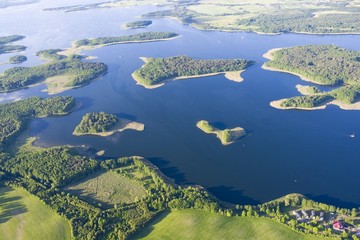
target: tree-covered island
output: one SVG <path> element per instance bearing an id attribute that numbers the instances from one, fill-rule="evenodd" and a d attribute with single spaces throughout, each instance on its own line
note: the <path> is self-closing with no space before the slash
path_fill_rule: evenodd
<path id="1" fill-rule="evenodd" d="M 274 101 L 270 104 L 274 107 L 282 109 L 303 109 L 307 110 L 318 109 L 324 109 L 327 104 L 334 104 L 344 109 L 360 109 L 358 102 L 360 94 L 360 52 L 349 50 L 332 45 L 308 45 L 282 49 L 275 49 L 268 52 L 263 56 L 271 60 L 263 65 L 263 69 L 285 72 L 300 76 L 303 80 L 311 82 L 316 84 L 335 87 L 329 91 L 322 91 L 316 87 L 310 86 L 298 88 L 304 96 L 300 96 Z"/>
<path id="2" fill-rule="evenodd" d="M 25 38 L 25 36 L 17 35 L 9 35 L 11 36 L 6 36 L 0 37 L 0 55 L 3 54 L 16 52 L 20 52 L 26 50 L 26 47 L 22 45 L 12 45 L 8 43 L 10 43 L 21 40 Z"/>
<path id="3" fill-rule="evenodd" d="M 96 135 L 106 137 L 104 136 L 109 136 L 116 132 L 121 132 L 128 129 L 131 129 L 139 131 L 144 131 L 144 124 L 129 120 L 120 118 L 113 114 L 109 114 L 104 112 L 99 112 L 97 113 L 88 113 L 84 115 L 81 121 L 78 126 L 77 125 L 72 135 L 80 136 L 83 135 Z"/>
<path id="4" fill-rule="evenodd" d="M 24 62 L 27 61 L 27 57 L 23 55 L 16 55 L 11 57 L 10 57 L 8 61 L 11 64 L 19 64 Z"/>
<path id="5" fill-rule="evenodd" d="M 224 145 L 228 145 L 233 143 L 238 140 L 242 137 L 246 135 L 246 131 L 243 128 L 239 127 L 234 128 L 230 129 L 224 129 L 222 130 L 218 129 L 208 122 L 204 120 L 202 120 L 197 122 L 196 126 L 201 130 L 206 133 L 211 134 L 215 134 L 218 139 L 220 139 L 221 143 Z"/>
<path id="6" fill-rule="evenodd" d="M 125 27 L 126 26 L 128 28 L 136 29 L 137 28 L 144 28 L 152 24 L 152 21 L 150 20 L 141 20 L 137 21 L 126 23 Z"/>
<path id="7" fill-rule="evenodd" d="M 74 42 L 73 45 L 76 48 L 82 47 L 88 49 L 110 45 L 117 44 L 131 43 L 152 42 L 156 41 L 169 40 L 179 36 L 179 35 L 173 32 L 143 32 L 145 33 L 141 33 L 116 37 L 106 37 L 92 38 L 79 40 Z"/>
<path id="8" fill-rule="evenodd" d="M 30 67 L 14 67 L 4 71 L 0 76 L 0 92 L 8 92 L 18 90 L 46 80 L 48 87 L 48 93 L 57 93 L 73 88 L 83 86 L 107 72 L 107 67 L 104 63 L 88 62 L 81 61 L 79 55 L 71 55 L 61 60 L 57 60 L 53 57 L 53 61 L 41 65 Z"/>
<path id="9" fill-rule="evenodd" d="M 252 61 L 241 59 L 223 59 L 203 60 L 199 60 L 186 56 L 173 56 L 175 57 L 159 58 L 141 58 L 145 63 L 142 67 L 134 72 L 132 76 L 138 84 L 148 88 L 153 88 L 162 86 L 165 82 L 173 80 L 190 78 L 201 77 L 225 73 L 225 76 L 230 80 L 239 81 L 237 82 L 243 81 L 239 74 L 248 67 L 255 63 Z"/>

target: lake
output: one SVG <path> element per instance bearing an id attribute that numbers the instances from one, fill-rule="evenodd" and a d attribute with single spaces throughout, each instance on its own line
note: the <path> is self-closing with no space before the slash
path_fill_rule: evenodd
<path id="1" fill-rule="evenodd" d="M 360 111 L 346 111 L 330 105 L 326 110 L 310 111 L 285 111 L 272 108 L 269 103 L 274 100 L 299 95 L 294 85 L 299 84 L 309 85 L 293 75 L 262 70 L 261 66 L 266 60 L 261 55 L 273 48 L 312 44 L 335 44 L 349 49 L 360 50 L 360 36 L 350 35 L 311 35 L 287 34 L 270 36 L 251 33 L 206 32 L 197 30 L 170 19 L 154 19 L 152 25 L 145 29 L 136 30 L 122 29 L 121 25 L 137 19 L 141 14 L 160 9 L 154 6 L 103 9 L 64 13 L 60 11 L 50 12 L 40 11 L 44 8 L 86 3 L 86 1 L 62 1 L 62 4 L 47 0 L 34 4 L 0 9 L 0 35 L 20 34 L 25 35 L 25 39 L 15 43 L 29 46 L 25 53 L 29 60 L 21 66 L 37 65 L 43 62 L 34 55 L 36 51 L 49 48 L 65 48 L 70 46 L 72 41 L 90 37 L 126 35 L 146 31 L 173 31 L 183 36 L 174 40 L 151 43 L 114 45 L 82 53 L 98 57 L 92 61 L 105 62 L 110 69 L 106 75 L 87 86 L 57 94 L 74 96 L 82 104 L 79 109 L 67 116 L 34 120 L 30 125 L 30 134 L 39 138 L 39 143 L 48 146 L 68 144 L 75 145 L 85 144 L 100 150 L 105 150 L 106 157 L 116 157 L 137 155 L 146 157 L 166 174 L 180 184 L 197 184 L 205 187 L 221 200 L 244 204 L 255 204 L 271 200 L 289 193 L 301 193 L 315 200 L 343 207 L 360 207 L 360 180 L 359 175 L 360 157 Z M 166 57 L 175 55 L 188 55 L 196 59 L 241 58 L 257 61 L 255 65 L 242 74 L 244 82 L 238 83 L 227 80 L 223 75 L 172 82 L 160 88 L 149 90 L 137 85 L 130 74 L 144 63 L 138 57 Z M 87 136 L 76 137 L 71 134 L 84 114 L 92 111 L 103 111 L 132 119 L 145 124 L 145 132 L 128 131 L 107 137 Z M 245 128 L 249 134 L 233 145 L 223 146 L 215 136 L 206 134 L 196 127 L 196 122 L 202 119 L 232 128 L 239 126 Z M 31 96 L 47 97 L 42 84 L 29 89 L 0 95 L 0 103 Z M 6 61 L 12 54 L 0 55 L 0 62 Z M 12 66 L 0 65 L 1 71 Z M 349 136 L 355 132 L 355 139 Z"/>

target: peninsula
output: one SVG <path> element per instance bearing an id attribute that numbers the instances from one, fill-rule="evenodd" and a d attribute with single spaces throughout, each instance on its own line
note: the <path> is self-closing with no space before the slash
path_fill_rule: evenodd
<path id="1" fill-rule="evenodd" d="M 121 132 L 130 129 L 138 131 L 144 131 L 144 124 L 129 120 L 125 119 L 118 118 L 116 115 L 103 112 L 97 113 L 88 113 L 84 115 L 81 121 L 78 126 L 77 125 L 72 135 L 78 136 L 85 135 L 95 135 L 104 137 L 109 136 L 117 132 Z"/>
<path id="2" fill-rule="evenodd" d="M 360 95 L 360 81 L 358 77 L 360 74 L 360 62 L 359 51 L 352 51 L 332 45 L 310 45 L 281 49 L 272 49 L 263 56 L 271 60 L 263 65 L 263 68 L 267 70 L 285 72 L 299 76 L 302 80 L 310 82 L 315 84 L 333 87 L 331 91 L 322 91 L 318 88 L 314 86 L 297 86 L 298 91 L 303 95 L 271 102 L 271 106 L 281 109 L 294 109 L 309 110 L 324 109 L 329 104 L 333 104 L 338 106 L 343 109 L 359 110 L 358 99 Z"/>
<path id="3" fill-rule="evenodd" d="M 137 29 L 138 28 L 144 28 L 152 24 L 152 21 L 150 20 L 140 20 L 138 21 L 130 22 L 125 25 L 127 28 Z"/>
<path id="4" fill-rule="evenodd" d="M 228 129 L 221 130 L 216 128 L 208 122 L 204 120 L 202 120 L 197 122 L 196 126 L 204 132 L 210 134 L 215 134 L 218 139 L 220 139 L 221 143 L 224 145 L 228 145 L 233 143 L 238 140 L 242 137 L 246 135 L 246 131 L 243 128 L 239 127 Z"/>
<path id="5" fill-rule="evenodd" d="M 241 59 L 225 59 L 203 60 L 196 60 L 187 56 L 173 56 L 175 57 L 159 58 L 141 58 L 145 63 L 142 67 L 134 72 L 132 76 L 137 83 L 147 88 L 154 88 L 159 87 L 170 81 L 182 79 L 202 77 L 223 74 L 230 80 L 240 82 L 244 79 L 240 78 L 240 73 L 255 63 L 252 61 Z"/>

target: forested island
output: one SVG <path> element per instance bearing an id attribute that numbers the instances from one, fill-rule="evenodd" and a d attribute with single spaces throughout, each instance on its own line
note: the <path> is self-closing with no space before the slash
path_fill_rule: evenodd
<path id="1" fill-rule="evenodd" d="M 11 45 L 8 43 L 13 43 L 13 42 L 21 40 L 25 38 L 25 36 L 19 35 L 9 35 L 11 36 L 6 36 L 0 37 L 0 55 L 3 54 L 16 52 L 20 52 L 26 50 L 26 47 L 22 45 Z"/>
<path id="2" fill-rule="evenodd" d="M 146 42 L 158 41 L 165 40 L 169 40 L 179 36 L 179 35 L 173 32 L 143 32 L 145 33 L 140 33 L 136 34 L 117 37 L 103 37 L 87 39 L 77 40 L 79 41 L 74 42 L 74 46 L 77 47 L 90 47 L 103 46 L 115 44 L 129 43 Z"/>
<path id="3" fill-rule="evenodd" d="M 228 79 L 241 82 L 240 73 L 248 67 L 255 63 L 252 61 L 241 59 L 225 59 L 203 60 L 197 60 L 187 56 L 174 56 L 176 57 L 158 58 L 140 58 L 146 62 L 141 68 L 135 71 L 132 75 L 135 81 L 144 87 L 151 88 L 162 86 L 166 81 L 173 80 L 207 76 L 225 73 L 225 75 Z"/>
<path id="4" fill-rule="evenodd" d="M 272 102 L 273 107 L 288 109 L 322 109 L 326 107 L 326 104 L 334 104 L 346 109 L 360 109 L 357 103 L 360 93 L 360 52 L 349 50 L 332 45 L 309 45 L 303 46 L 272 50 L 263 56 L 272 60 L 263 64 L 263 68 L 270 70 L 286 72 L 300 76 L 303 80 L 315 83 L 320 85 L 333 86 L 335 89 L 328 91 L 322 91 L 316 87 L 307 87 L 305 92 L 301 91 L 305 95 Z"/>
<path id="5" fill-rule="evenodd" d="M 16 55 L 11 57 L 10 57 L 8 62 L 11 64 L 19 64 L 24 62 L 27 61 L 27 57 L 23 55 Z"/>
<path id="6" fill-rule="evenodd" d="M 107 66 L 103 63 L 85 62 L 81 61 L 77 55 L 72 55 L 64 59 L 32 67 L 17 67 L 11 68 L 3 72 L 0 76 L 0 92 L 5 92 L 14 91 L 43 81 L 52 77 L 58 77 L 53 81 L 48 81 L 49 92 L 60 92 L 72 88 L 82 86 L 89 83 L 92 80 L 104 74 L 107 70 Z"/>
<path id="7" fill-rule="evenodd" d="M 36 51 L 36 56 L 38 56 L 43 59 L 45 60 L 56 61 L 65 59 L 67 56 L 59 54 L 59 52 L 61 52 L 64 50 L 60 49 L 44 49 L 46 50 L 41 50 L 37 52 Z"/>
<path id="8" fill-rule="evenodd" d="M 103 112 L 98 112 L 96 113 L 88 113 L 84 115 L 80 123 L 76 127 L 73 133 L 73 135 L 79 136 L 84 135 L 96 135 L 106 137 L 104 136 L 109 136 L 117 132 L 121 132 L 128 129 L 131 129 L 139 131 L 144 131 L 144 124 L 132 121 L 126 119 L 118 118 L 116 115 Z"/>
<path id="9" fill-rule="evenodd" d="M 141 20 L 137 21 L 126 23 L 125 27 L 126 26 L 128 28 L 136 29 L 137 28 L 144 28 L 152 24 L 152 21 L 150 20 Z"/>
<path id="10" fill-rule="evenodd" d="M 218 139 L 220 139 L 221 143 L 224 145 L 228 145 L 233 143 L 238 140 L 242 137 L 246 135 L 246 132 L 243 128 L 239 127 L 234 128 L 230 129 L 225 129 L 221 130 L 217 128 L 208 122 L 204 120 L 202 120 L 197 122 L 196 126 L 201 130 L 206 133 L 211 134 L 215 134 Z"/>

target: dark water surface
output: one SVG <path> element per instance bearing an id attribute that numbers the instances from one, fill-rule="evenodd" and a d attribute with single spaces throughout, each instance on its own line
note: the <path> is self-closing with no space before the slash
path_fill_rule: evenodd
<path id="1" fill-rule="evenodd" d="M 261 56 L 271 48 L 310 44 L 334 44 L 351 49 L 360 50 L 360 36 L 310 35 L 288 34 L 273 36 L 244 33 L 201 32 L 168 19 L 155 19 L 153 24 L 145 30 L 123 30 L 120 26 L 145 12 L 157 10 L 155 6 L 118 9 L 107 9 L 68 13 L 39 11 L 44 8 L 86 2 L 82 1 L 65 1 L 60 5 L 47 0 L 40 3 L 0 10 L 0 35 L 21 34 L 28 36 L 21 43 L 29 47 L 25 53 L 29 59 L 23 66 L 38 64 L 42 61 L 33 56 L 36 51 L 48 48 L 66 48 L 74 40 L 87 37 L 123 35 L 144 31 L 175 31 L 183 36 L 175 40 L 152 43 L 116 45 L 90 51 L 85 53 L 99 58 L 94 60 L 106 63 L 109 67 L 109 73 L 87 86 L 65 92 L 59 95 L 72 95 L 82 103 L 82 107 L 68 116 L 34 120 L 31 125 L 31 134 L 38 137 L 40 143 L 45 145 L 86 144 L 100 150 L 104 149 L 108 157 L 137 155 L 147 157 L 166 174 L 181 184 L 195 183 L 206 187 L 220 199 L 237 203 L 251 204 L 267 201 L 294 192 L 305 194 L 316 200 L 347 207 L 360 206 L 360 146 L 360 138 L 350 138 L 350 134 L 360 135 L 360 111 L 345 111 L 333 106 L 317 111 L 282 111 L 270 107 L 268 102 L 299 94 L 295 88 L 295 84 L 306 84 L 297 77 L 287 74 L 262 70 L 261 66 L 266 60 Z M 165 57 L 174 55 L 188 55 L 195 58 L 244 58 L 254 60 L 258 63 L 242 74 L 245 81 L 241 83 L 231 82 L 221 75 L 211 77 L 172 82 L 160 88 L 149 90 L 136 85 L 130 74 L 142 65 L 139 56 L 154 57 Z M 84 114 L 93 111 L 103 111 L 122 115 L 145 124 L 145 132 L 128 131 L 104 138 L 93 136 L 74 137 L 72 133 Z M 202 119 L 232 127 L 241 126 L 249 132 L 246 137 L 229 146 L 222 146 L 219 140 L 212 135 L 207 135 L 195 127 L 196 122 Z M 33 88 L 8 94 L 0 94 L 0 101 L 4 102 L 35 95 L 46 97 L 43 84 Z M 6 60 L 11 54 L 0 56 L 0 62 Z M 7 69 L 9 65 L 1 65 L 0 70 Z"/>

